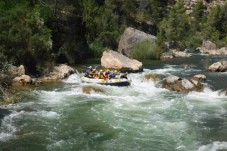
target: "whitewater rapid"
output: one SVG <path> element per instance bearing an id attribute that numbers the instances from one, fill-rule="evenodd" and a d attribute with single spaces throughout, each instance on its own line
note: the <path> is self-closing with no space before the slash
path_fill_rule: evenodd
<path id="1" fill-rule="evenodd" d="M 64 81 L 62 85 L 56 87 L 31 90 L 29 96 L 25 97 L 21 103 L 10 105 L 6 105 L 3 107 L 12 111 L 12 112 L 1 120 L 0 135 L 0 149 L 10 149 L 14 150 L 18 149 L 25 150 L 118 150 L 139 151 L 143 150 L 156 151 L 210 151 L 227 150 L 227 139 L 225 134 L 227 134 L 227 96 L 220 90 L 212 90 L 209 84 L 204 83 L 206 86 L 203 92 L 191 92 L 186 94 L 170 91 L 159 87 L 161 82 L 156 82 L 144 79 L 144 75 L 149 74 L 157 74 L 162 77 L 173 74 L 175 75 L 180 74 L 184 76 L 188 76 L 192 73 L 198 73 L 202 71 L 198 69 L 192 69 L 185 71 L 184 67 L 180 68 L 173 65 L 167 65 L 162 69 L 146 69 L 141 73 L 130 73 L 129 76 L 132 82 L 130 87 L 121 87 L 97 85 L 91 85 L 102 89 L 105 93 L 98 93 L 84 94 L 82 88 L 91 84 L 82 83 L 80 79 L 83 73 L 74 74 Z"/>

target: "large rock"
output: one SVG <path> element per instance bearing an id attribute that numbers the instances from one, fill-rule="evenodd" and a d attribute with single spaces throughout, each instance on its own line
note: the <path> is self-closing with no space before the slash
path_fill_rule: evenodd
<path id="1" fill-rule="evenodd" d="M 175 48 L 173 51 L 172 49 L 173 56 L 176 57 L 191 57 L 191 54 L 188 53 L 183 51 L 177 51 Z"/>
<path id="2" fill-rule="evenodd" d="M 163 88 L 173 91 L 182 92 L 198 91 L 202 91 L 203 89 L 203 85 L 198 81 L 194 80 L 182 79 L 179 77 L 171 75 L 172 76 L 169 76 L 163 80 L 162 87 Z"/>
<path id="3" fill-rule="evenodd" d="M 227 55 L 227 47 L 223 47 L 223 48 L 218 49 L 216 53 L 219 55 Z"/>
<path id="4" fill-rule="evenodd" d="M 206 80 L 206 76 L 202 74 L 196 74 L 198 75 L 194 75 L 192 78 L 192 80 L 199 81 L 205 81 Z"/>
<path id="5" fill-rule="evenodd" d="M 32 78 L 30 76 L 26 75 L 22 75 L 18 77 L 15 77 L 13 80 L 14 84 L 25 85 L 32 84 Z"/>
<path id="6" fill-rule="evenodd" d="M 68 77 L 70 75 L 76 72 L 75 71 L 72 67 L 71 67 L 67 65 L 63 64 L 62 64 L 58 66 L 55 66 L 52 72 L 51 72 L 42 79 L 43 80 L 61 80 Z"/>
<path id="7" fill-rule="evenodd" d="M 216 45 L 210 41 L 204 41 L 201 47 L 197 48 L 199 49 L 201 53 L 211 55 L 227 55 L 227 47 L 225 47 L 218 49 Z"/>
<path id="8" fill-rule="evenodd" d="M 172 75 L 168 76 L 167 78 L 165 78 L 164 82 L 167 84 L 173 84 L 177 81 L 181 80 L 181 78 L 177 76 Z"/>
<path id="9" fill-rule="evenodd" d="M 143 66 L 142 63 L 134 59 L 131 59 L 117 52 L 110 50 L 106 51 L 104 51 L 101 60 L 101 65 L 106 68 L 111 68 L 121 70 L 132 72 L 136 72 L 141 71 L 143 70 Z"/>
<path id="10" fill-rule="evenodd" d="M 184 51 L 177 51 L 176 49 L 172 49 L 174 50 L 171 50 L 167 52 L 162 53 L 162 54 L 160 58 L 161 59 L 163 60 L 168 59 L 172 59 L 176 57 L 191 57 L 191 54 L 188 53 Z"/>
<path id="11" fill-rule="evenodd" d="M 210 66 L 209 66 L 208 70 L 218 72 L 223 72 L 227 71 L 227 61 L 221 61 L 219 62 L 214 63 Z"/>
<path id="12" fill-rule="evenodd" d="M 159 58 L 163 60 L 168 59 L 173 59 L 174 57 L 172 52 L 170 51 L 162 53 L 161 57 Z"/>
<path id="13" fill-rule="evenodd" d="M 17 73 L 18 77 L 19 76 L 25 75 L 25 67 L 22 65 L 21 64 L 18 68 Z"/>
<path id="14" fill-rule="evenodd" d="M 119 52 L 129 57 L 131 53 L 131 51 L 135 45 L 142 41 L 147 40 L 153 42 L 156 40 L 156 37 L 152 35 L 148 34 L 133 28 L 129 27 L 130 28 L 126 28 L 123 34 L 120 39 L 118 47 L 118 52 Z"/>

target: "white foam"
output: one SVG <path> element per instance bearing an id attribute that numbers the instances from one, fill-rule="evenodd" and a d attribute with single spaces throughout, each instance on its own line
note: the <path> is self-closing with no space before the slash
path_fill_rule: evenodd
<path id="1" fill-rule="evenodd" d="M 9 115 L 4 117 L 2 121 L 1 126 L 0 141 L 6 141 L 11 138 L 14 137 L 14 134 L 16 131 L 17 130 L 14 124 L 14 119 L 22 116 L 23 113 L 24 115 L 24 111 L 20 111 L 22 112 L 16 112 L 12 113 Z"/>
<path id="2" fill-rule="evenodd" d="M 221 93 L 221 91 L 220 90 L 216 91 L 212 91 L 209 87 L 205 87 L 203 91 L 204 92 L 194 92 L 196 91 L 190 92 L 187 96 L 188 98 L 193 99 L 197 99 L 203 101 L 210 102 L 213 103 L 211 102 L 219 103 L 217 102 L 222 102 L 222 99 L 226 99 L 227 97 L 226 95 L 225 97 L 225 93 Z"/>
<path id="3" fill-rule="evenodd" d="M 65 141 L 63 140 L 59 140 L 61 141 L 57 141 L 47 146 L 47 150 L 52 150 L 61 149 L 62 147 L 65 143 Z"/>
<path id="4" fill-rule="evenodd" d="M 212 151 L 225 150 L 223 149 L 227 150 L 227 142 L 223 142 L 215 141 L 216 142 L 212 142 L 211 144 L 204 145 L 199 148 L 198 151 Z"/>
<path id="5" fill-rule="evenodd" d="M 66 83 L 81 83 L 81 79 L 82 75 L 78 73 L 77 74 L 73 74 L 69 76 L 66 80 L 63 81 Z"/>
<path id="6" fill-rule="evenodd" d="M 53 119 L 54 118 L 58 118 L 61 116 L 59 114 L 53 111 L 40 111 L 36 112 L 28 113 L 31 114 L 38 116 L 41 116 L 47 118 Z"/>

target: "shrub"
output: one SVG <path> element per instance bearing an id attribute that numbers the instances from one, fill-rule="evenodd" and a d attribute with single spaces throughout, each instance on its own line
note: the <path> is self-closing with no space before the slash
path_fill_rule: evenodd
<path id="1" fill-rule="evenodd" d="M 157 45 L 157 43 L 146 40 L 145 40 L 141 42 L 135 45 L 135 46 L 132 50 L 130 54 L 130 57 L 140 60 L 158 59 L 159 59 L 162 52 L 161 48 Z"/>

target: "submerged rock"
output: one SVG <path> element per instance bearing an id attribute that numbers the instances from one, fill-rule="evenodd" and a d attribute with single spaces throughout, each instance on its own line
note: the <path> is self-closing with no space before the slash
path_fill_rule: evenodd
<path id="1" fill-rule="evenodd" d="M 98 93 L 105 93 L 103 92 L 105 91 L 100 88 L 92 86 L 83 86 L 82 91 L 83 89 L 83 93 L 90 94 L 93 92 Z"/>
<path id="2" fill-rule="evenodd" d="M 145 75 L 144 76 L 145 81 L 146 80 L 159 81 L 160 80 L 160 76 L 158 75 L 151 74 L 147 74 Z"/>
<path id="3" fill-rule="evenodd" d="M 109 68 L 121 70 L 129 72 L 138 72 L 143 70 L 143 66 L 142 63 L 134 59 L 131 59 L 117 52 L 110 50 L 106 51 L 104 51 L 101 60 L 101 65 L 106 68 Z"/>

